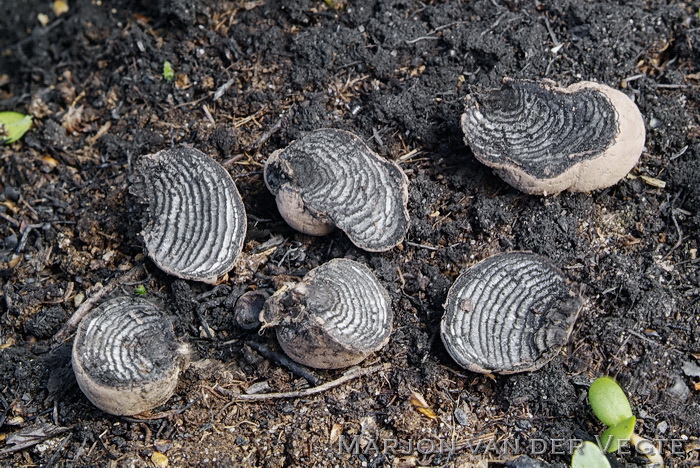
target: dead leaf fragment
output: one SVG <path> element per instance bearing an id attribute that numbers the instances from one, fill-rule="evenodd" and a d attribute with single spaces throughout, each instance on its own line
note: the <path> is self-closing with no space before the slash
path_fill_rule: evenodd
<path id="1" fill-rule="evenodd" d="M 666 182 L 655 178 L 643 175 L 640 175 L 639 178 L 640 178 L 646 183 L 651 186 L 659 188 L 663 188 L 662 189 L 666 187 Z"/>
<path id="2" fill-rule="evenodd" d="M 422 414 L 427 417 L 431 419 L 436 419 L 437 417 L 424 398 L 421 394 L 417 392 L 413 392 L 409 398 L 410 403 Z"/>
<path id="3" fill-rule="evenodd" d="M 53 11 L 56 16 L 60 16 L 68 12 L 69 10 L 69 6 L 67 1 L 65 0 L 55 0 L 53 3 L 52 7 Z"/>
<path id="4" fill-rule="evenodd" d="M 37 16 L 37 18 L 40 24 L 45 27 L 50 21 L 50 20 L 49 16 L 43 13 L 39 13 Z"/>
<path id="5" fill-rule="evenodd" d="M 336 444 L 340 438 L 343 432 L 343 425 L 338 423 L 334 423 L 332 426 L 329 437 L 329 444 L 332 445 Z"/>
<path id="6" fill-rule="evenodd" d="M 47 424 L 36 424 L 23 429 L 9 435 L 6 440 L 6 447 L 0 450 L 0 455 L 15 452 L 30 447 L 57 436 L 69 430 L 67 427 L 61 427 L 46 423 Z"/>
<path id="7" fill-rule="evenodd" d="M 169 461 L 166 455 L 160 452 L 156 451 L 152 453 L 151 460 L 153 462 L 156 467 L 163 468 L 167 467 L 169 463 Z"/>
<path id="8" fill-rule="evenodd" d="M 67 111 L 61 119 L 61 123 L 64 128 L 69 132 L 73 132 L 78 131 L 83 119 L 82 114 L 85 106 L 81 105 L 77 107 L 69 107 Z"/>

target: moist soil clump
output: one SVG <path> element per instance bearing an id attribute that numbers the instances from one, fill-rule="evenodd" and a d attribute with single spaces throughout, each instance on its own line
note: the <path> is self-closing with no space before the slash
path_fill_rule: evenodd
<path id="1" fill-rule="evenodd" d="M 698 254 L 700 219 L 699 8 L 689 3 L 480 0 L 470 2 L 412 1 L 248 1 L 133 0 L 52 2 L 5 0 L 0 7 L 0 109 L 32 114 L 35 125 L 20 141 L 0 148 L 0 465 L 159 465 L 315 466 L 460 466 L 485 460 L 504 463 L 568 465 L 571 453 L 554 446 L 556 440 L 592 439 L 604 429 L 591 413 L 585 394 L 593 377 L 612 374 L 627 392 L 644 438 L 680 440 L 681 449 L 665 444 L 661 454 L 672 466 L 695 466 L 700 456 L 700 265 Z M 467 94 L 500 87 L 504 78 L 553 80 L 563 87 L 585 79 L 606 84 L 632 97 L 644 117 L 648 138 L 639 163 L 625 179 L 605 190 L 545 197 L 521 194 L 479 163 L 464 144 L 459 122 Z M 313 395 L 255 402 L 231 400 L 230 392 L 302 392 L 310 386 L 306 378 L 262 354 L 280 353 L 272 333 L 238 327 L 234 313 L 236 301 L 247 290 L 270 293 L 333 258 L 348 258 L 369 266 L 391 296 L 395 316 L 392 340 L 362 366 L 381 365 L 376 372 Z M 492 254 L 521 249 L 549 257 L 587 298 L 567 345 L 539 371 L 505 376 L 479 375 L 461 369 L 447 354 L 438 335 L 447 291 L 461 271 Z M 326 127 L 356 132 L 380 156 L 398 162 L 409 179 L 410 227 L 404 242 L 386 253 L 368 253 L 357 248 L 340 232 L 316 239 L 287 227 L 263 181 L 263 165 L 270 154 L 313 130 Z M 171 278 L 146 259 L 138 235 L 144 208 L 129 193 L 129 182 L 137 157 L 179 145 L 190 145 L 215 158 L 232 176 L 245 204 L 248 226 L 242 257 L 223 284 L 207 285 Z M 90 404 L 78 389 L 70 368 L 70 343 L 52 338 L 70 316 L 105 286 L 115 295 L 143 293 L 169 307 L 177 334 L 193 348 L 192 362 L 167 404 L 139 417 L 111 417 Z M 614 457 L 620 464 L 644 465 L 645 458 L 633 454 Z M 315 371 L 321 383 L 340 378 L 344 371 Z M 165 61 L 172 63 L 172 81 L 163 75 Z"/>

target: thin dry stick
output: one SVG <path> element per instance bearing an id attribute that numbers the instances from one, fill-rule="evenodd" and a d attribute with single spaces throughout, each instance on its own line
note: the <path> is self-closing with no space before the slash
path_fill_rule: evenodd
<path id="1" fill-rule="evenodd" d="M 92 296 L 80 305 L 66 323 L 61 330 L 54 335 L 54 341 L 63 341 L 76 330 L 80 322 L 93 308 L 96 304 L 108 294 L 115 290 L 119 286 L 124 283 L 135 280 L 144 270 L 143 266 L 139 266 L 131 269 L 120 277 L 113 280 L 99 290 Z"/>
<path id="2" fill-rule="evenodd" d="M 237 400 L 252 401 L 260 401 L 277 399 L 298 398 L 302 398 L 328 390 L 360 377 L 372 374 L 381 370 L 388 370 L 391 366 L 387 364 L 380 364 L 380 365 L 364 368 L 357 368 L 350 371 L 337 379 L 318 386 L 297 391 L 278 393 L 254 394 L 242 394 L 230 391 L 226 389 L 218 388 L 215 390 L 224 395 Z"/>

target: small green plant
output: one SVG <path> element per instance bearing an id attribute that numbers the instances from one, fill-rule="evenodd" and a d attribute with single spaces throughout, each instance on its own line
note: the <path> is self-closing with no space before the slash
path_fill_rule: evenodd
<path id="1" fill-rule="evenodd" d="M 608 427 L 599 438 L 600 447 L 610 452 L 614 452 L 628 442 L 632 443 L 637 450 L 645 455 L 653 465 L 660 468 L 664 466 L 663 459 L 654 445 L 634 432 L 636 418 L 633 414 L 628 398 L 622 389 L 612 377 L 602 377 L 595 380 L 590 386 L 588 394 L 589 402 L 594 413 L 599 420 Z"/>
<path id="2" fill-rule="evenodd" d="M 138 285 L 134 290 L 134 292 L 138 295 L 143 296 L 147 294 L 147 290 L 145 286 L 143 285 Z"/>
<path id="3" fill-rule="evenodd" d="M 571 462 L 571 468 L 610 468 L 610 463 L 598 446 L 592 442 L 586 441 L 579 445 L 574 451 Z"/>
<path id="4" fill-rule="evenodd" d="M 174 70 L 172 65 L 169 61 L 165 60 L 163 64 L 163 77 L 166 81 L 171 82 L 172 82 L 175 76 Z"/>
<path id="5" fill-rule="evenodd" d="M 17 141 L 31 128 L 32 122 L 32 116 L 10 111 L 6 111 L 4 112 L 0 112 L 0 143 L 8 144 Z"/>

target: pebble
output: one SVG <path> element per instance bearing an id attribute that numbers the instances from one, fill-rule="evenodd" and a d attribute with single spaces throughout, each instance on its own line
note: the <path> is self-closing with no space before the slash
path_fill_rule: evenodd
<path id="1" fill-rule="evenodd" d="M 655 118 L 651 118 L 649 123 L 649 127 L 652 129 L 656 129 L 662 126 L 662 122 L 659 119 Z"/>
<path id="2" fill-rule="evenodd" d="M 689 361 L 685 361 L 682 366 L 682 369 L 685 375 L 692 377 L 700 377 L 700 366 L 695 363 Z"/>
<path id="3" fill-rule="evenodd" d="M 466 412 L 461 408 L 456 408 L 454 412 L 454 416 L 457 423 L 463 426 L 467 426 L 468 424 L 468 418 Z"/>
<path id="4" fill-rule="evenodd" d="M 674 378 L 674 384 L 667 391 L 670 396 L 679 400 L 685 400 L 689 396 L 690 390 L 680 376 L 676 375 Z"/>
<path id="5" fill-rule="evenodd" d="M 248 387 L 245 391 L 246 394 L 256 394 L 265 393 L 269 392 L 270 388 L 268 381 L 262 381 L 254 383 Z"/>

